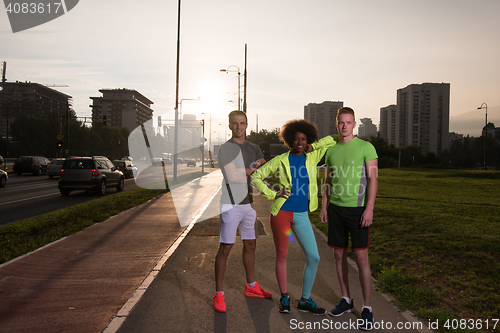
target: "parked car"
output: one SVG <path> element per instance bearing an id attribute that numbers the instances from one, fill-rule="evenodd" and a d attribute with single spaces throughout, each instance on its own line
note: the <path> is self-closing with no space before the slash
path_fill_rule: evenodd
<path id="1" fill-rule="evenodd" d="M 63 196 L 68 196 L 72 190 L 92 190 L 97 191 L 100 195 L 104 195 L 108 187 L 116 187 L 117 191 L 122 191 L 124 188 L 124 176 L 122 172 L 118 170 L 108 158 L 101 156 L 94 156 L 92 157 L 75 157 L 66 159 L 61 170 L 58 185 L 60 192 Z"/>
<path id="2" fill-rule="evenodd" d="M 4 171 L 0 169 L 0 187 L 4 187 L 6 184 L 8 178 L 8 174 Z"/>
<path id="3" fill-rule="evenodd" d="M 19 176 L 23 173 L 32 173 L 36 175 L 40 175 L 43 173 L 47 173 L 47 167 L 50 163 L 50 160 L 45 157 L 41 156 L 19 156 L 13 165 L 13 169 Z"/>
<path id="4" fill-rule="evenodd" d="M 55 158 L 57 159 L 53 159 L 47 167 L 47 174 L 49 178 L 53 178 L 55 176 L 60 176 L 60 171 L 65 160 L 64 158 Z"/>
<path id="5" fill-rule="evenodd" d="M 196 166 L 196 161 L 194 159 L 191 159 L 187 160 L 187 166 Z"/>
<path id="6" fill-rule="evenodd" d="M 116 168 L 122 172 L 126 179 L 127 178 L 134 177 L 137 173 L 137 167 L 134 166 L 130 160 L 114 160 L 112 161 Z"/>

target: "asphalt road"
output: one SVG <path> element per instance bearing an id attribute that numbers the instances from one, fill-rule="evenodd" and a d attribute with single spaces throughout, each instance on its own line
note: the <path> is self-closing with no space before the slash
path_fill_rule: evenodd
<path id="1" fill-rule="evenodd" d="M 6 187 L 0 189 L 0 225 L 36 216 L 77 204 L 100 198 L 102 197 L 95 192 L 77 191 L 73 191 L 69 196 L 63 197 L 60 193 L 57 186 L 58 182 L 58 176 L 51 179 L 47 175 L 37 176 L 30 174 L 25 174 L 19 175 L 10 173 Z M 157 179 L 159 174 L 163 177 L 163 171 L 161 167 L 155 167 L 149 166 L 141 174 L 141 183 L 148 182 L 148 179 Z M 178 165 L 178 175 L 195 171 L 201 171 L 201 167 L 188 167 L 185 165 Z M 125 179 L 125 191 L 140 187 L 136 183 L 133 178 Z M 113 195 L 117 192 L 115 188 L 108 188 L 105 196 Z M 165 170 L 167 177 L 172 174 L 172 166 L 166 166 Z"/>

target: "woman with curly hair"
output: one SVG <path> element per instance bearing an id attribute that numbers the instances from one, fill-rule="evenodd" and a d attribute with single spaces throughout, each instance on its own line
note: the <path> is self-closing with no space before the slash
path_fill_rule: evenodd
<path id="1" fill-rule="evenodd" d="M 313 313 L 319 315 L 324 315 L 326 310 L 317 306 L 310 296 L 311 291 L 315 278 L 319 261 L 319 255 L 314 233 L 307 212 L 316 210 L 318 206 L 317 164 L 321 159 L 328 148 L 336 143 L 332 136 L 328 136 L 318 141 L 318 129 L 312 122 L 302 119 L 296 119 L 287 122 L 282 128 L 280 134 L 280 139 L 291 150 L 274 158 L 255 171 L 251 176 L 251 183 L 257 187 L 265 198 L 274 200 L 271 209 L 271 215 L 270 220 L 276 251 L 275 271 L 281 294 L 279 311 L 283 313 L 290 313 L 290 299 L 287 292 L 287 283 L 286 260 L 288 252 L 288 240 L 293 239 L 290 232 L 293 232 L 306 257 L 306 264 L 304 269 L 302 294 L 297 307 L 299 311 Z M 264 184 L 263 180 L 272 174 L 277 174 L 279 178 L 280 191 L 275 191 Z"/>

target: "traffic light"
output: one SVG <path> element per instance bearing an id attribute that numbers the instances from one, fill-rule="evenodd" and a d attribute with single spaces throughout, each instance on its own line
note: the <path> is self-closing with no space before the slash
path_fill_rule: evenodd
<path id="1" fill-rule="evenodd" d="M 103 116 L 103 125 L 107 125 L 107 116 L 105 113 Z"/>
<path id="2" fill-rule="evenodd" d="M 161 122 L 161 116 L 158 116 L 158 126 L 160 129 L 162 125 Z"/>
<path id="3" fill-rule="evenodd" d="M 63 142 L 60 140 L 58 140 L 56 144 L 56 146 L 58 149 L 63 147 L 62 146 Z"/>

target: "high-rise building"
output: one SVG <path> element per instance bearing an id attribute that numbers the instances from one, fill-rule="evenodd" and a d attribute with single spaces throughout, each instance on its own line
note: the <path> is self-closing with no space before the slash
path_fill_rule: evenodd
<path id="1" fill-rule="evenodd" d="M 60 115 L 66 117 L 67 110 L 71 105 L 71 101 L 72 97 L 63 93 L 41 84 L 30 82 L 14 82 L 0 82 L 0 131 L 1 137 L 6 137 L 8 128 L 10 128 L 10 124 L 18 115 L 22 114 L 34 117 L 43 117 L 54 111 Z"/>
<path id="2" fill-rule="evenodd" d="M 100 89 L 99 92 L 103 93 L 102 97 L 89 97 L 93 100 L 92 109 L 92 116 L 93 122 L 102 122 L 104 114 L 106 115 L 107 125 L 112 126 L 126 127 L 131 131 L 140 125 L 152 119 L 153 110 L 151 108 L 153 102 L 134 89 Z"/>
<path id="3" fill-rule="evenodd" d="M 423 153 L 430 151 L 435 153 L 439 153 L 448 147 L 449 119 L 449 109 L 450 87 L 450 83 L 423 83 L 421 84 L 412 84 L 406 87 L 397 90 L 397 100 L 396 131 L 398 134 L 396 138 L 396 147 L 403 148 L 409 145 L 421 145 Z"/>
<path id="4" fill-rule="evenodd" d="M 310 103 L 306 106 L 304 106 L 304 119 L 308 120 L 317 125 L 319 133 L 319 138 L 322 138 L 328 135 L 338 134 L 336 126 L 336 117 L 338 109 L 343 107 L 343 101 L 325 101 L 320 104 L 314 103 Z"/>
<path id="5" fill-rule="evenodd" d="M 390 144 L 396 145 L 396 129 L 397 119 L 396 121 L 397 113 L 397 106 L 393 104 L 382 108 L 380 108 L 380 118 L 379 131 L 382 137 Z"/>
<path id="6" fill-rule="evenodd" d="M 361 124 L 358 127 L 358 137 L 361 138 L 365 139 L 369 139 L 370 136 L 375 135 L 376 135 L 377 131 L 377 126 L 372 123 L 372 119 L 370 118 L 361 118 L 360 120 Z"/>

